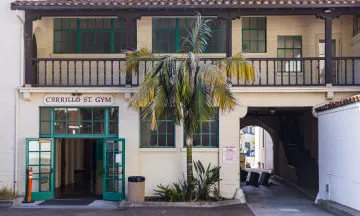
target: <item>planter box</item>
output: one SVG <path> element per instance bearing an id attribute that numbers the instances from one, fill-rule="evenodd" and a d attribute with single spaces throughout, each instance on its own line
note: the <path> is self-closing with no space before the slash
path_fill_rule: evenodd
<path id="1" fill-rule="evenodd" d="M 20 197 L 18 198 L 17 198 L 13 200 L 0 200 L 0 207 L 13 207 L 19 205 L 21 202 L 22 204 L 23 198 L 24 197 Z"/>
<path id="2" fill-rule="evenodd" d="M 207 201 L 201 202 L 157 202 L 153 201 L 137 202 L 132 202 L 124 200 L 120 202 L 120 208 L 125 207 L 200 207 L 204 208 L 204 207 L 208 208 L 225 206 L 232 205 L 241 204 L 241 201 L 237 199 L 232 199 L 234 200 L 228 200 L 213 202 L 205 202 Z"/>

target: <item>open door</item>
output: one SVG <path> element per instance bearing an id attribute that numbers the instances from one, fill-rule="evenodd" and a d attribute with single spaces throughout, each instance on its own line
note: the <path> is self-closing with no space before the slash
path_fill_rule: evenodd
<path id="1" fill-rule="evenodd" d="M 125 191 L 125 139 L 105 139 L 103 147 L 104 149 L 103 166 L 104 170 L 103 177 L 103 199 L 106 200 L 119 201 L 124 199 Z"/>
<path id="2" fill-rule="evenodd" d="M 33 139 L 29 138 L 25 140 L 27 144 L 26 147 L 26 187 L 28 187 L 27 182 L 28 176 L 28 172 L 31 166 L 33 170 L 32 191 L 32 200 L 41 200 L 54 199 L 54 193 L 55 189 L 54 178 L 54 146 L 53 139 L 39 139 L 35 138 Z"/>

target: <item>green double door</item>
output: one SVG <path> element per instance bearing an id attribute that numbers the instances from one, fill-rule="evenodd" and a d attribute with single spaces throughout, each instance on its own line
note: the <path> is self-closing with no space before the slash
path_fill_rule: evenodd
<path id="1" fill-rule="evenodd" d="M 33 169 L 32 192 L 32 200 L 41 200 L 54 199 L 55 195 L 55 148 L 53 139 L 29 139 L 26 140 L 27 144 L 26 149 L 26 192 L 28 187 L 27 181 L 28 177 L 28 172 L 31 168 Z M 115 138 L 117 139 L 104 139 L 102 143 L 103 153 L 103 199 L 106 200 L 119 201 L 125 198 L 125 139 Z"/>

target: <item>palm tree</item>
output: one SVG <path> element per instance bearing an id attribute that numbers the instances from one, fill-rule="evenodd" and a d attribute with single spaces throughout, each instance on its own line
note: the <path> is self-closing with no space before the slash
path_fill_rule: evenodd
<path id="1" fill-rule="evenodd" d="M 255 79 L 255 72 L 254 68 L 251 64 L 247 63 L 240 53 L 232 57 L 220 60 L 212 64 L 200 64 L 201 59 L 198 57 L 206 50 L 207 42 L 212 36 L 212 32 L 208 24 L 212 20 L 204 20 L 198 13 L 195 20 L 191 23 L 192 28 L 188 32 L 188 36 L 184 38 L 181 48 L 183 53 L 187 53 L 184 58 L 180 58 L 169 55 L 154 54 L 147 48 L 127 52 L 127 73 L 134 71 L 138 71 L 142 61 L 152 61 L 156 62 L 149 72 L 145 75 L 142 83 L 140 84 L 139 89 L 128 102 L 129 106 L 135 109 L 140 109 L 144 110 L 142 118 L 151 118 L 151 130 L 157 130 L 156 119 L 160 116 L 167 112 L 173 116 L 175 124 L 180 126 L 183 121 L 187 150 L 187 180 L 188 184 L 192 184 L 193 178 L 192 149 L 194 136 L 204 122 L 213 118 L 216 112 L 216 106 L 222 111 L 232 111 L 238 104 L 237 100 L 231 92 L 228 83 L 227 75 L 233 76 L 238 75 L 242 79 L 252 83 Z"/>

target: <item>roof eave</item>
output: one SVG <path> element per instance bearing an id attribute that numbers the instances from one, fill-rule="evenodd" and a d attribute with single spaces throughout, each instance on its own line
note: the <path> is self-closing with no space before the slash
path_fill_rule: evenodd
<path id="1" fill-rule="evenodd" d="M 250 9 L 289 9 L 306 8 L 310 9 L 321 8 L 349 8 L 360 7 L 360 4 L 235 4 L 237 5 L 229 4 L 225 4 L 221 5 L 217 4 L 209 5 L 201 5 L 203 4 L 195 5 L 190 5 L 11 5 L 11 10 L 89 10 L 120 9 L 144 9 L 148 10 L 155 9 L 179 10 L 188 9 Z"/>

